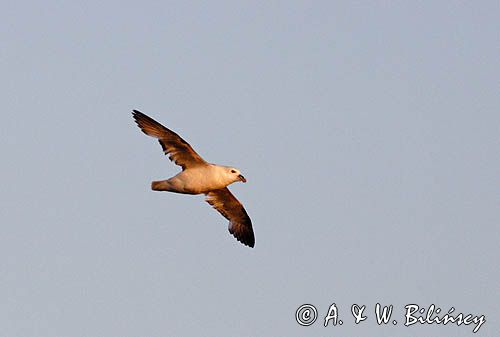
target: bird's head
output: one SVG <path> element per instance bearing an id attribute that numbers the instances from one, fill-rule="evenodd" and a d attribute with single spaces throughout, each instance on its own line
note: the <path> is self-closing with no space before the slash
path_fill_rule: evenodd
<path id="1" fill-rule="evenodd" d="M 228 167 L 227 170 L 228 175 L 231 177 L 233 182 L 240 181 L 246 183 L 247 180 L 245 178 L 240 172 L 238 169 L 232 167 Z"/>

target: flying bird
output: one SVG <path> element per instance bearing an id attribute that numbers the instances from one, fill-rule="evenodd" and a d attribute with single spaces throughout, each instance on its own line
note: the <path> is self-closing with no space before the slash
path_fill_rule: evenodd
<path id="1" fill-rule="evenodd" d="M 243 206 L 229 190 L 226 186 L 239 181 L 246 183 L 246 179 L 237 168 L 208 163 L 183 139 L 177 134 L 138 110 L 133 110 L 133 118 L 141 130 L 147 135 L 158 139 L 164 153 L 169 156 L 169 159 L 182 168 L 181 172 L 167 180 L 153 181 L 151 185 L 152 190 L 159 191 L 166 191 L 184 194 L 202 194 L 206 196 L 205 200 L 224 217 L 229 220 L 228 230 L 240 242 L 250 247 L 254 247 L 255 241 L 251 220 Z"/>

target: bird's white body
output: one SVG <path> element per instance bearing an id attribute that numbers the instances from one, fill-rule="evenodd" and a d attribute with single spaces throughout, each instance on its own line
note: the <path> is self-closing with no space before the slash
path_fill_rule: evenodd
<path id="1" fill-rule="evenodd" d="M 204 166 L 198 166 L 186 169 L 168 180 L 158 181 L 152 182 L 152 190 L 167 191 L 186 194 L 205 194 L 210 191 L 224 188 L 232 183 L 241 180 L 238 178 L 239 172 L 235 173 L 231 173 L 231 170 L 235 172 L 235 169 L 230 167 L 212 164 Z"/>

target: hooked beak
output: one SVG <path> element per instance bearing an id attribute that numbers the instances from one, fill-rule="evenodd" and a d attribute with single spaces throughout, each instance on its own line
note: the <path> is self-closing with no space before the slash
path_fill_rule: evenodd
<path id="1" fill-rule="evenodd" d="M 244 176 L 240 174 L 238 177 L 240 181 L 242 181 L 244 183 L 248 182 L 247 181 Z"/>

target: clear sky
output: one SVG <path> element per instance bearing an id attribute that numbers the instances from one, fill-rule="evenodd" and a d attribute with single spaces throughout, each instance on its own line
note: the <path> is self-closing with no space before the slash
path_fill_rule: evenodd
<path id="1" fill-rule="evenodd" d="M 0 88 L 3 110 L 0 126 L 2 187 L 0 191 L 0 336 L 19 337 L 262 336 L 470 337 L 474 326 L 404 325 L 405 304 L 431 305 L 487 317 L 477 336 L 493 336 L 499 334 L 500 174 L 500 47 L 500 5 L 498 1 L 460 2 L 429 1 L 409 2 L 293 2 L 81 1 L 10 1 L 0 5 L 1 75 Z M 131 109 L 139 109 L 179 133 L 209 162 L 239 167 L 249 182 L 229 187 L 246 208 L 254 223 L 256 245 L 253 250 L 238 243 L 227 231 L 227 222 L 199 197 L 150 191 L 150 181 L 171 177 L 180 170 L 163 156 L 159 143 L 141 133 L 131 118 Z M 320 318 L 311 327 L 302 327 L 295 320 L 295 310 L 305 302 L 316 305 Z M 374 304 L 393 305 L 397 325 L 377 326 L 374 316 Z M 337 304 L 343 325 L 323 327 L 322 322 L 332 302 Z M 350 310 L 352 304 L 366 305 L 367 320 L 355 326 Z"/>

